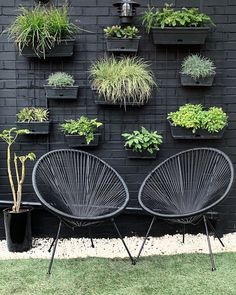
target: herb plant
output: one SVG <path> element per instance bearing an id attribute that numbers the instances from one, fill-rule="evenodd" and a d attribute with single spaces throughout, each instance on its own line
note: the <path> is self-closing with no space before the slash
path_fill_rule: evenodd
<path id="1" fill-rule="evenodd" d="M 59 88 L 70 87 L 74 85 L 75 81 L 73 77 L 73 76 L 70 75 L 64 72 L 57 72 L 52 74 L 51 74 L 47 80 L 49 86 L 51 86 Z"/>
<path id="2" fill-rule="evenodd" d="M 105 101 L 109 101 L 113 103 L 124 103 L 124 106 L 128 102 L 140 104 L 146 103 L 151 95 L 152 87 L 156 85 L 153 73 L 150 71 L 149 66 L 143 59 L 136 57 L 125 57 L 119 60 L 112 57 L 99 60 L 92 65 L 90 69 L 90 73 L 92 88 L 98 92 L 99 96 L 103 97 Z"/>
<path id="3" fill-rule="evenodd" d="M 198 54 L 192 54 L 185 58 L 181 66 L 182 70 L 181 69 L 181 73 L 189 76 L 196 81 L 197 80 L 201 78 L 206 78 L 215 75 L 215 70 L 216 68 L 213 62 L 208 58 L 201 56 Z"/>
<path id="4" fill-rule="evenodd" d="M 118 25 L 115 25 L 111 27 L 107 27 L 104 31 L 106 35 L 106 37 L 111 38 L 121 38 L 132 39 L 137 37 L 139 31 L 138 30 L 135 26 L 130 26 L 124 27 L 124 28 Z"/>
<path id="5" fill-rule="evenodd" d="M 213 23 L 210 17 L 205 14 L 200 12 L 198 8 L 189 8 L 191 9 L 183 8 L 180 10 L 176 10 L 172 8 L 172 5 L 166 4 L 164 8 L 160 9 L 152 7 L 152 8 L 149 7 L 142 17 L 142 23 L 146 28 L 148 34 L 152 28 L 158 27 L 162 28 L 169 27 L 200 27 L 205 25 L 209 23 Z"/>
<path id="6" fill-rule="evenodd" d="M 155 153 L 154 152 L 159 150 L 159 146 L 162 144 L 163 140 L 162 136 L 157 133 L 157 131 L 149 131 L 145 128 L 143 127 L 142 126 L 140 130 L 136 130 L 131 133 L 125 133 L 121 135 L 125 138 L 125 147 L 131 149 L 135 152 L 140 152 L 147 151 L 151 154 Z"/>
<path id="7" fill-rule="evenodd" d="M 97 121 L 97 119 L 90 119 L 82 115 L 79 119 L 75 120 L 71 119 L 72 120 L 66 120 L 65 123 L 61 124 L 61 129 L 64 133 L 66 135 L 77 135 L 84 136 L 87 144 L 94 140 L 94 135 L 97 131 L 99 127 L 103 125 L 102 123 Z"/>
<path id="8" fill-rule="evenodd" d="M 34 122 L 44 122 L 49 120 L 49 114 L 48 109 L 43 108 L 39 107 L 28 107 L 21 109 L 17 115 L 17 121 L 20 122 L 29 122 L 27 123 Z"/>
<path id="9" fill-rule="evenodd" d="M 223 129 L 227 125 L 228 119 L 227 115 L 222 108 L 218 107 L 212 107 L 207 110 L 205 110 L 201 104 L 187 104 L 182 106 L 175 112 L 169 113 L 167 118 L 170 120 L 173 126 L 178 126 L 189 129 L 192 129 L 193 134 L 199 129 L 207 130 L 210 133 L 216 133 Z"/>

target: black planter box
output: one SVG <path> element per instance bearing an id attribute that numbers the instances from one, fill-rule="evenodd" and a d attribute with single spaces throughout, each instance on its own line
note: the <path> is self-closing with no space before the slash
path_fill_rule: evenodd
<path id="1" fill-rule="evenodd" d="M 49 49 L 48 50 L 45 55 L 45 58 L 56 57 L 68 57 L 73 55 L 74 53 L 74 47 L 75 39 L 64 39 L 66 40 L 62 40 L 59 44 L 56 44 L 53 48 Z M 21 55 L 27 57 L 33 57 L 44 58 L 43 54 L 39 56 L 33 51 L 34 50 L 30 47 L 25 46 L 21 52 Z"/>
<path id="2" fill-rule="evenodd" d="M 135 38 L 131 39 L 125 38 L 108 38 L 106 39 L 107 51 L 110 52 L 137 52 L 138 50 L 140 37 Z"/>
<path id="3" fill-rule="evenodd" d="M 96 134 L 94 134 L 94 140 L 87 144 L 84 136 L 76 135 L 65 135 L 66 140 L 69 146 L 70 147 L 74 147 L 72 148 L 79 147 L 93 147 L 98 146 L 99 142 L 100 134 L 98 133 Z"/>
<path id="4" fill-rule="evenodd" d="M 162 29 L 160 28 L 154 28 L 151 30 L 154 44 L 167 45 L 179 44 L 188 45 L 197 45 L 204 44 L 208 33 L 210 29 L 208 28 L 210 27 L 167 27 Z"/>
<path id="5" fill-rule="evenodd" d="M 147 151 L 140 152 L 136 152 L 130 149 L 126 149 L 127 155 L 128 158 L 131 159 L 144 159 L 149 160 L 156 159 L 157 153 L 157 151 L 154 151 L 153 154 L 152 154 Z"/>
<path id="6" fill-rule="evenodd" d="M 50 121 L 46 121 L 48 122 L 16 122 L 17 129 L 27 129 L 31 132 L 28 134 L 37 135 L 45 135 L 49 134 L 50 130 Z"/>
<path id="7" fill-rule="evenodd" d="M 47 99 L 77 99 L 78 95 L 78 88 L 80 88 L 76 85 L 68 87 L 60 88 L 53 87 L 48 85 L 44 85 L 45 90 Z"/>
<path id="8" fill-rule="evenodd" d="M 199 87 L 208 87 L 212 86 L 214 79 L 215 75 L 209 76 L 211 77 L 203 78 L 202 78 L 195 80 L 189 76 L 184 74 L 180 73 L 181 83 L 182 86 Z"/>

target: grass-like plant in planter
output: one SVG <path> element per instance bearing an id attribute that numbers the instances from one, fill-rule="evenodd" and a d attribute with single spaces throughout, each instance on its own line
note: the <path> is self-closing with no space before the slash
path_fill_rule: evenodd
<path id="1" fill-rule="evenodd" d="M 201 104 L 187 104 L 182 106 L 175 112 L 169 113 L 167 118 L 169 121 L 173 138 L 178 139 L 215 139 L 222 138 L 223 134 L 228 123 L 228 117 L 221 107 L 211 107 L 206 111 Z"/>
<path id="2" fill-rule="evenodd" d="M 155 159 L 157 154 L 157 151 L 159 151 L 159 147 L 163 142 L 163 137 L 156 131 L 150 131 L 143 127 L 142 126 L 140 130 L 136 130 L 131 133 L 123 133 L 122 136 L 124 137 L 125 141 L 125 145 L 127 152 L 128 158 L 134 159 L 138 158 L 143 159 Z"/>
<path id="3" fill-rule="evenodd" d="M 71 119 L 72 120 L 66 120 L 60 127 L 64 134 L 65 134 L 66 140 L 69 146 L 72 147 L 80 147 L 93 146 L 97 146 L 99 142 L 100 133 L 98 131 L 99 127 L 103 125 L 102 123 L 97 121 L 97 119 L 90 119 L 85 116 L 81 116 L 80 118 L 75 120 Z"/>
<path id="4" fill-rule="evenodd" d="M 20 13 L 6 31 L 9 35 L 10 38 L 14 40 L 19 50 L 20 54 L 27 57 L 37 57 L 41 58 L 69 56 L 73 55 L 73 49 L 75 40 L 74 37 L 81 29 L 71 22 L 68 15 L 68 8 L 67 4 L 62 7 L 46 7 L 42 5 L 37 5 L 36 7 L 32 8 L 21 7 L 19 11 Z"/>
<path id="5" fill-rule="evenodd" d="M 0 134 L 0 138 L 7 144 L 7 171 L 13 199 L 13 207 L 4 210 L 4 221 L 6 236 L 7 244 L 9 251 L 14 252 L 21 252 L 29 250 L 32 246 L 31 223 L 31 209 L 21 207 L 23 184 L 24 184 L 26 171 L 25 167 L 28 160 L 32 161 L 36 158 L 35 154 L 31 152 L 24 156 L 23 155 L 19 156 L 12 152 L 12 148 L 17 139 L 19 135 L 24 134 L 28 134 L 29 130 L 25 129 L 19 130 L 15 128 L 3 130 Z"/>
<path id="6" fill-rule="evenodd" d="M 72 75 L 70 75 L 64 72 L 58 72 L 51 74 L 47 80 L 48 84 L 44 86 L 46 94 L 47 99 L 77 99 L 78 95 L 78 90 L 79 86 L 75 85 L 75 81 Z"/>
<path id="7" fill-rule="evenodd" d="M 113 25 L 115 26 L 105 28 L 104 31 L 106 38 L 107 51 L 112 52 L 137 52 L 139 44 L 140 36 L 138 36 L 139 30 L 134 26 L 132 26 L 122 27 L 118 25 Z"/>
<path id="8" fill-rule="evenodd" d="M 28 135 L 29 134 L 37 135 L 38 134 L 49 134 L 50 124 L 49 117 L 49 113 L 48 109 L 43 108 L 39 107 L 28 107 L 21 109 L 17 114 L 17 120 L 16 124 L 18 129 L 28 129 L 29 131 Z"/>
<path id="9" fill-rule="evenodd" d="M 201 56 L 198 54 L 192 54 L 187 57 L 184 60 L 181 66 L 181 73 L 180 71 L 181 79 L 181 84 L 184 86 L 212 86 L 216 72 L 215 71 L 216 68 L 213 61 L 208 58 Z"/>
<path id="10" fill-rule="evenodd" d="M 91 86 L 97 93 L 100 99 L 95 101 L 95 103 L 100 104 L 122 105 L 126 108 L 127 105 L 137 105 L 139 106 L 147 103 L 151 95 L 153 86 L 156 86 L 155 78 L 146 61 L 137 57 L 124 57 L 121 59 L 116 59 L 113 57 L 99 60 L 92 65 L 90 69 Z"/>
<path id="11" fill-rule="evenodd" d="M 172 5 L 166 4 L 164 8 L 160 9 L 159 8 L 149 7 L 146 11 L 142 17 L 142 22 L 146 29 L 148 33 L 152 33 L 154 45 L 155 44 L 204 44 L 209 30 L 210 28 L 206 26 L 213 23 L 209 16 L 205 14 L 200 12 L 198 8 L 183 8 L 180 10 L 176 10 L 172 8 Z"/>

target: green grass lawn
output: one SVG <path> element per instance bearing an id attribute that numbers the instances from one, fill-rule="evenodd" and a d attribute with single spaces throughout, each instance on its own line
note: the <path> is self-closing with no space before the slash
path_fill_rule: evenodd
<path id="1" fill-rule="evenodd" d="M 225 253 L 215 255 L 217 267 L 217 271 L 213 272 L 211 270 L 208 255 L 202 254 L 194 254 L 170 256 L 155 256 L 147 258 L 141 258 L 140 262 L 135 266 L 131 266 L 129 259 L 100 259 L 96 258 L 61 260 L 55 260 L 51 278 L 45 274 L 49 262 L 45 260 L 16 260 L 0 261 L 0 294 L 4 295 L 8 294 L 37 295 L 43 294 L 48 295 L 54 294 L 75 295 L 160 295 L 236 295 L 236 253 Z"/>

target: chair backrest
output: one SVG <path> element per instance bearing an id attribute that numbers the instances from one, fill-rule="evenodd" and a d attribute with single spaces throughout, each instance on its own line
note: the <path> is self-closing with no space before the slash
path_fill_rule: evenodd
<path id="1" fill-rule="evenodd" d="M 140 187 L 138 199 L 140 204 L 145 211 L 163 218 L 175 218 L 188 217 L 201 214 L 221 202 L 228 194 L 233 183 L 234 175 L 234 171 L 232 163 L 226 154 L 214 148 L 196 148 L 179 153 L 169 158 L 157 166 L 146 178 Z"/>
<path id="2" fill-rule="evenodd" d="M 124 209 L 129 199 L 128 189 L 120 175 L 111 167 L 107 163 L 95 156 L 86 152 L 82 151 L 66 149 L 52 151 L 42 156 L 37 162 L 33 170 L 32 180 L 34 189 L 41 203 L 54 213 L 63 217 L 68 218 L 82 220 L 99 220 L 114 216 Z"/>

